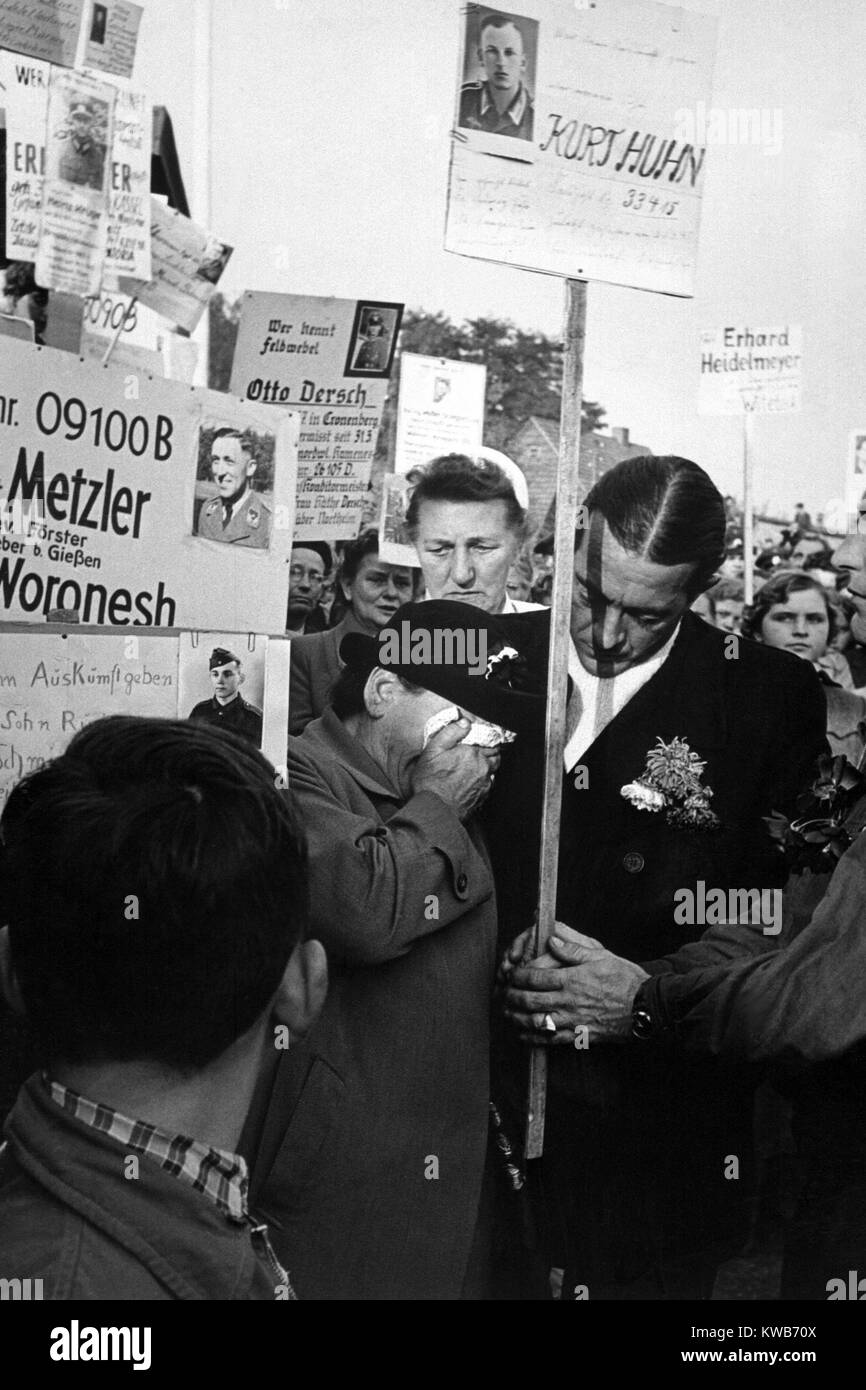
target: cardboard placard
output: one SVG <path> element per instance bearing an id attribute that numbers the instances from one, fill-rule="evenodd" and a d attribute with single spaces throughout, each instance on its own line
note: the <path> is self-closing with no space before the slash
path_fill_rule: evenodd
<path id="1" fill-rule="evenodd" d="M 596 280 L 682 296 L 692 295 L 706 152 L 689 113 L 709 100 L 717 23 L 714 18 L 646 0 L 617 0 L 617 4 L 576 4 L 563 0 L 523 0 L 519 12 L 498 12 L 504 23 L 489 24 L 490 7 L 472 3 L 460 8 L 461 46 L 449 182 L 445 245 L 452 252 L 576 279 Z"/>
<path id="2" fill-rule="evenodd" d="M 249 400 L 274 402 L 301 413 L 301 424 L 295 540 L 350 538 L 357 534 L 369 480 L 403 308 L 402 304 L 248 292 L 244 296 L 231 380 L 232 391 Z"/>

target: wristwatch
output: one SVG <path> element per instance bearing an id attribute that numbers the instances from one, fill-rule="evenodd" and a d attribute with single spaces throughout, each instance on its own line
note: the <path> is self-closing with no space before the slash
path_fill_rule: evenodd
<path id="1" fill-rule="evenodd" d="M 654 1037 L 662 1030 L 663 1026 L 658 1020 L 652 1008 L 647 987 L 651 982 L 647 980 L 640 985 L 635 996 L 632 1008 L 632 1019 L 631 1036 L 642 1041 Z"/>

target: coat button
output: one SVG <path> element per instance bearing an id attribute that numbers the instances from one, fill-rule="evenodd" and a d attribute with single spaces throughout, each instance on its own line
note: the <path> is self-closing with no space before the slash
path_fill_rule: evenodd
<path id="1" fill-rule="evenodd" d="M 640 853 L 634 852 L 629 852 L 624 857 L 622 863 L 626 871 L 633 874 L 641 872 L 645 866 L 645 862 L 644 858 Z"/>
<path id="2" fill-rule="evenodd" d="M 462 894 L 466 892 L 468 884 L 468 879 L 465 872 L 461 872 L 456 879 L 456 888 L 458 893 Z"/>

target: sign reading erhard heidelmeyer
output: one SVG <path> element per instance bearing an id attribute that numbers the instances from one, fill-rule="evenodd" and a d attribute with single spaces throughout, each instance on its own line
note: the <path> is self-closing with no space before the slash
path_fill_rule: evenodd
<path id="1" fill-rule="evenodd" d="M 755 413 L 793 413 L 800 410 L 802 375 L 802 327 L 787 325 L 770 328 L 737 325 L 701 332 L 699 414 L 719 415 Z"/>
<path id="2" fill-rule="evenodd" d="M 295 540 L 346 539 L 356 535 L 365 501 L 403 308 L 396 303 L 248 292 L 244 295 L 230 388 L 242 398 L 292 409 L 301 415 Z"/>

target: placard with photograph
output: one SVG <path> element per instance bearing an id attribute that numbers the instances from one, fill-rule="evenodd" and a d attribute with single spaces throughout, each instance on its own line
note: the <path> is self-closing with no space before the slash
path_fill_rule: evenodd
<path id="1" fill-rule="evenodd" d="M 358 534 L 403 310 L 402 304 L 370 300 L 351 300 L 249 292 L 244 295 L 230 388 L 245 399 L 279 404 L 300 413 L 301 423 L 295 540 L 346 539 Z"/>
<path id="2" fill-rule="evenodd" d="M 0 396 L 0 617 L 21 622 L 44 620 L 57 609 L 83 624 L 141 627 L 203 627 L 225 630 L 284 631 L 297 463 L 298 418 L 286 411 L 133 371 L 97 366 L 62 352 L 0 338 L 0 379 L 15 382 L 16 396 Z M 263 452 L 234 470 L 221 457 L 203 479 L 201 466 L 218 430 L 231 432 L 244 444 L 254 440 Z M 204 510 L 219 497 L 214 528 Z"/>
<path id="3" fill-rule="evenodd" d="M 460 45 L 444 246 L 452 252 L 575 279 L 594 280 L 690 297 L 693 285 L 707 149 L 696 137 L 689 113 L 710 102 L 717 19 L 649 0 L 617 0 L 617 4 L 579 4 L 564 0 L 524 0 L 517 12 L 473 3 L 460 6 Z"/>

